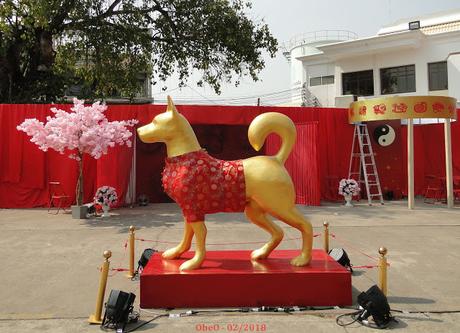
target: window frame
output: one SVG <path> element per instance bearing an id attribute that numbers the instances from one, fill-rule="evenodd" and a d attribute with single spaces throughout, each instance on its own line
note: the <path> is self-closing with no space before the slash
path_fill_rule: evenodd
<path id="1" fill-rule="evenodd" d="M 322 76 L 321 79 L 322 85 L 326 85 L 335 84 L 335 75 L 324 75 L 326 76 Z M 328 83 L 323 82 L 328 78 L 332 78 L 332 82 L 326 82 Z"/>
<path id="2" fill-rule="evenodd" d="M 309 77 L 309 87 L 312 87 L 324 85 L 335 84 L 335 75 L 325 75 L 323 76 Z M 326 78 L 332 78 L 332 82 L 326 83 L 324 82 Z M 319 80 L 319 82 L 314 84 L 312 84 L 312 80 Z"/>
<path id="3" fill-rule="evenodd" d="M 367 70 L 363 70 L 348 72 L 343 72 L 342 75 L 342 95 L 346 95 L 367 96 L 373 96 L 375 95 L 374 74 L 374 69 L 365 69 Z M 355 73 L 358 77 L 354 80 L 357 81 L 357 92 L 355 93 L 345 93 L 345 76 L 350 75 Z M 362 82 L 361 85 L 366 81 L 370 81 L 371 83 L 371 88 L 370 86 L 371 93 L 364 93 L 362 92 L 368 89 L 364 89 L 365 87 L 360 88 L 360 81 Z M 365 73 L 370 73 L 370 76 L 371 80 L 368 79 L 370 78 L 362 78 L 364 77 L 359 78 L 359 74 L 363 75 Z"/>
<path id="4" fill-rule="evenodd" d="M 428 91 L 437 91 L 448 90 L 449 85 L 448 82 L 448 74 L 447 61 L 435 61 L 437 62 L 433 62 L 427 63 L 428 79 Z M 438 65 L 440 64 L 445 64 L 445 79 L 446 87 L 441 89 L 433 89 L 432 86 L 432 74 L 430 70 L 430 66 L 434 65 Z"/>
<path id="5" fill-rule="evenodd" d="M 318 86 L 322 85 L 322 77 L 320 76 L 316 76 L 318 77 L 310 77 L 309 80 L 309 86 L 311 87 Z M 314 84 L 312 84 L 312 80 L 318 80 L 318 82 Z"/>
<path id="6" fill-rule="evenodd" d="M 410 64 L 406 65 L 396 66 L 390 67 L 380 68 L 380 91 L 381 95 L 389 95 L 394 94 L 411 93 L 416 92 L 416 68 L 415 64 Z M 408 67 L 413 67 L 413 90 L 399 90 L 399 89 L 394 91 L 384 92 L 383 75 L 384 77 L 383 72 L 387 70 L 395 70 L 405 68 L 410 68 Z M 409 76 L 406 76 L 406 86 L 408 86 L 408 82 L 407 80 Z"/>

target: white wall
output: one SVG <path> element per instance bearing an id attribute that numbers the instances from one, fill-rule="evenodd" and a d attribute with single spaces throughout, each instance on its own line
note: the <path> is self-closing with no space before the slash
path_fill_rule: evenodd
<path id="1" fill-rule="evenodd" d="M 448 74 L 448 81 L 449 95 L 456 98 L 458 104 L 460 101 L 460 53 L 455 54 L 451 54 L 447 60 Z"/>
<path id="2" fill-rule="evenodd" d="M 320 86 L 310 87 L 311 92 L 316 95 L 322 101 L 324 101 L 323 106 L 335 106 L 335 96 L 342 96 L 342 73 L 373 69 L 374 73 L 374 96 L 381 96 L 380 79 L 380 69 L 384 68 L 415 64 L 416 76 L 416 92 L 400 94 L 398 95 L 410 95 L 447 94 L 460 100 L 460 55 L 448 55 L 454 52 L 460 52 L 460 36 L 459 32 L 453 32 L 444 34 L 428 36 L 422 39 L 418 47 L 406 48 L 397 47 L 378 52 L 372 51 L 365 55 L 356 56 L 346 55 L 340 56 L 336 59 L 333 72 L 335 76 L 335 85 L 329 86 Z M 449 87 L 448 91 L 438 91 L 430 92 L 428 85 L 428 63 L 442 61 L 448 60 L 448 83 Z M 329 73 L 333 65 L 329 64 L 325 67 L 310 64 L 314 61 L 304 61 L 302 72 L 307 76 L 311 73 L 316 73 L 310 76 L 321 76 L 315 74 L 320 72 Z M 331 61 L 324 55 L 324 61 Z M 318 63 L 317 56 L 315 62 Z"/>
<path id="3" fill-rule="evenodd" d="M 326 85 L 309 86 L 310 78 L 317 77 L 333 75 L 335 76 L 335 64 L 331 62 L 327 63 L 308 65 L 305 66 L 306 80 L 309 89 L 312 94 L 316 96 L 322 106 L 327 106 L 334 105 L 335 101 L 335 97 L 336 87 L 335 83 Z"/>

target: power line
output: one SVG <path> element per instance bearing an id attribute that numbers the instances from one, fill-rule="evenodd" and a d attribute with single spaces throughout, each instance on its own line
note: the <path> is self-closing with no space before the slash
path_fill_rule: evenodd
<path id="1" fill-rule="evenodd" d="M 246 105 L 250 102 L 250 104 L 256 104 L 259 97 L 261 101 L 272 100 L 281 100 L 285 99 L 288 100 L 300 96 L 302 88 L 289 89 L 265 93 L 264 94 L 240 96 L 232 97 L 211 99 L 203 95 L 198 91 L 187 85 L 191 90 L 200 95 L 201 99 L 194 96 L 188 96 L 178 97 L 174 99 L 179 103 L 186 104 L 203 104 L 203 102 L 215 104 L 221 104 L 221 103 L 233 105 Z M 162 102 L 162 99 L 157 99 L 157 101 Z"/>
<path id="2" fill-rule="evenodd" d="M 205 96 L 203 95 L 199 92 L 187 84 L 187 88 L 188 87 L 198 94 L 202 97 L 209 101 L 210 102 L 214 104 L 217 104 Z"/>

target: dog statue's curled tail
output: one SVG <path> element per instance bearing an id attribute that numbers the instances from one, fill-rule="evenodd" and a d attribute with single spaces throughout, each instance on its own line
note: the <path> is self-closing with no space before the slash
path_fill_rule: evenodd
<path id="1" fill-rule="evenodd" d="M 232 161 L 223 161 L 214 158 L 202 150 L 188 121 L 176 109 L 169 96 L 167 111 L 157 115 L 152 122 L 138 129 L 139 138 L 145 142 L 165 142 L 168 155 L 163 176 L 163 183 L 165 190 L 179 205 L 184 212 L 185 226 L 183 238 L 179 244 L 163 253 L 163 258 L 168 259 L 178 258 L 191 247 L 192 238 L 196 237 L 196 249 L 194 257 L 181 265 L 180 270 L 189 270 L 199 268 L 204 260 L 206 249 L 205 245 L 207 230 L 204 221 L 205 214 L 221 211 L 244 211 L 249 220 L 269 233 L 271 237 L 266 244 L 252 252 L 251 260 L 265 259 L 279 244 L 283 237 L 283 230 L 268 217 L 268 214 L 299 230 L 302 236 L 302 245 L 299 255 L 291 260 L 293 266 L 304 266 L 310 264 L 313 238 L 311 225 L 295 206 L 295 190 L 291 179 L 284 165 L 294 145 L 296 138 L 296 129 L 291 119 L 283 114 L 272 112 L 262 114 L 255 118 L 249 126 L 248 137 L 251 144 L 257 151 L 261 149 L 267 136 L 271 133 L 277 133 L 282 139 L 281 147 L 275 156 L 257 156 L 242 160 Z"/>
<path id="2" fill-rule="evenodd" d="M 296 137 L 296 130 L 295 126 L 290 118 L 280 113 L 274 112 L 270 112 L 268 113 L 264 113 L 255 118 L 251 123 L 248 130 L 248 135 L 249 141 L 253 148 L 257 151 L 261 149 L 267 136 L 271 133 L 275 133 L 281 137 L 282 141 L 281 147 L 275 157 L 280 163 L 284 164 L 288 157 L 295 143 Z"/>

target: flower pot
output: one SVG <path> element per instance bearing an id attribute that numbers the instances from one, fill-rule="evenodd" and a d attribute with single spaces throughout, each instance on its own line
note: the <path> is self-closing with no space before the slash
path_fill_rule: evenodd
<path id="1" fill-rule="evenodd" d="M 346 202 L 345 205 L 347 207 L 353 207 L 353 204 L 351 203 L 352 199 L 352 195 L 344 195 L 344 198 Z"/>
<path id="2" fill-rule="evenodd" d="M 103 212 L 102 217 L 108 217 L 110 216 L 109 211 L 109 206 L 107 205 L 102 205 Z"/>
<path id="3" fill-rule="evenodd" d="M 77 219 L 86 219 L 87 217 L 87 215 L 88 207 L 84 205 L 80 206 L 74 205 L 75 206 L 71 206 L 72 218 Z"/>

